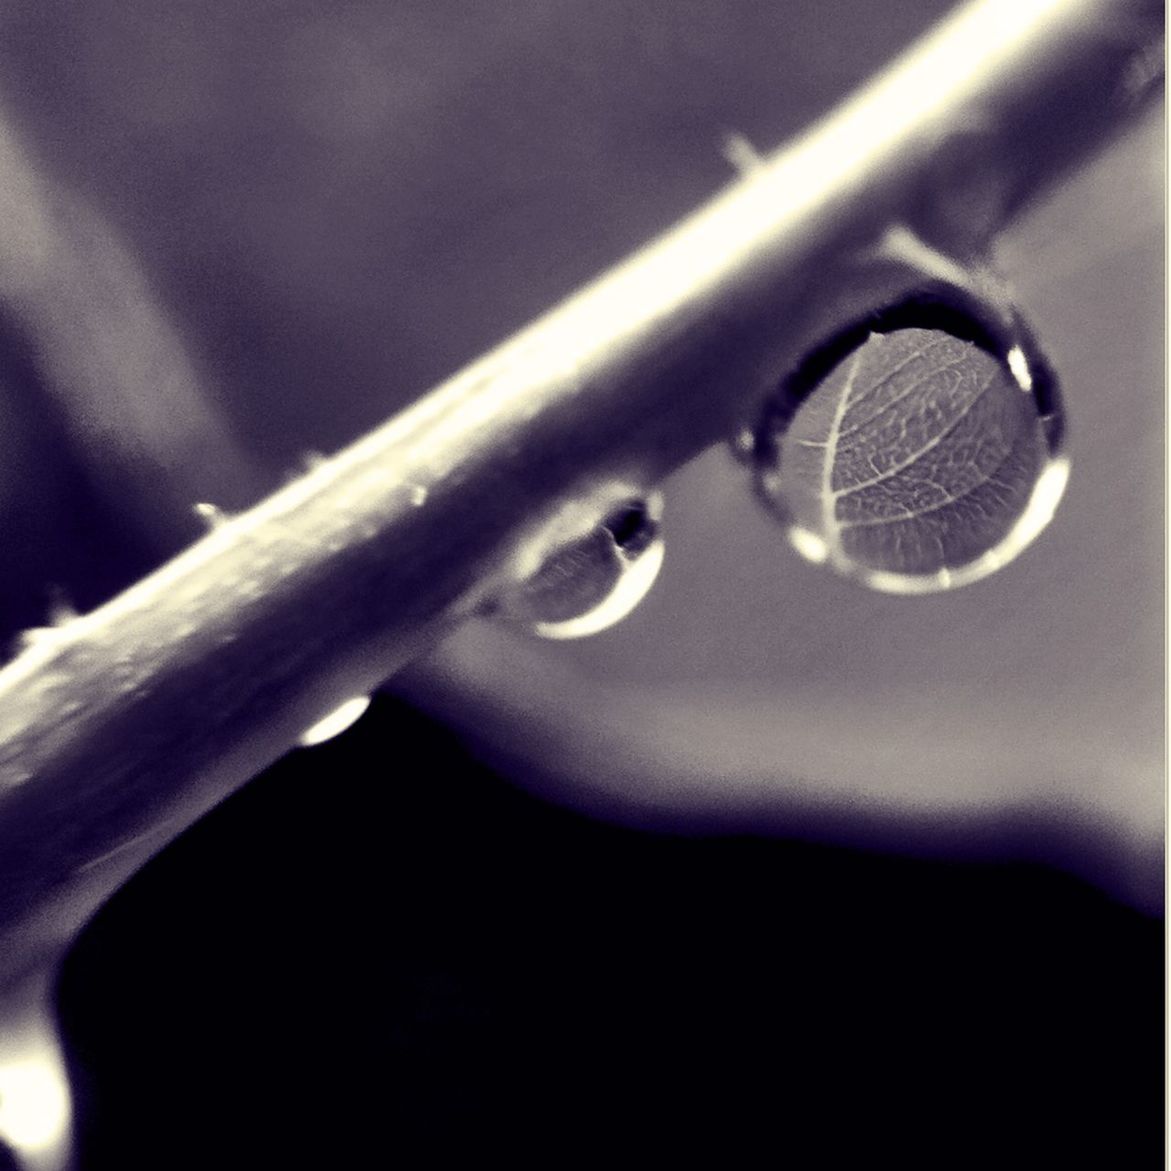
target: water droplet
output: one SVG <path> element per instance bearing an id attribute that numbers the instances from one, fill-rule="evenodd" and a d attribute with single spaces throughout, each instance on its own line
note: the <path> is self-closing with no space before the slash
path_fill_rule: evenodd
<path id="1" fill-rule="evenodd" d="M 369 696 L 359 696 L 347 700 L 302 733 L 298 740 L 299 746 L 310 747 L 332 739 L 346 730 L 357 721 L 370 705 Z"/>
<path id="2" fill-rule="evenodd" d="M 975 582 L 1007 564 L 1046 527 L 1065 488 L 1069 464 L 1061 453 L 1063 422 L 1055 379 L 1025 332 L 1009 339 L 949 311 L 920 326 L 914 315 L 896 314 L 851 331 L 819 350 L 782 387 L 756 434 L 756 474 L 759 495 L 784 524 L 793 547 L 811 562 L 823 563 L 878 590 L 895 593 L 933 592 Z M 890 327 L 873 333 L 875 323 Z"/>
<path id="3" fill-rule="evenodd" d="M 0 1139 L 9 1146 L 22 1171 L 59 1171 L 69 1164 L 72 1145 L 72 1110 L 71 1095 L 52 1005 L 50 975 L 46 971 L 5 992 L 0 1005 Z"/>
<path id="4" fill-rule="evenodd" d="M 424 505 L 428 498 L 428 492 L 427 488 L 421 485 L 412 485 L 410 488 L 410 500 L 413 507 L 420 507 Z"/>
<path id="5" fill-rule="evenodd" d="M 497 600 L 494 612 L 522 625 L 551 640 L 583 637 L 606 630 L 630 614 L 649 592 L 661 567 L 665 550 L 660 532 L 661 498 L 654 494 L 644 499 L 627 499 L 608 512 L 604 520 L 585 534 L 558 546 L 531 574 Z"/>

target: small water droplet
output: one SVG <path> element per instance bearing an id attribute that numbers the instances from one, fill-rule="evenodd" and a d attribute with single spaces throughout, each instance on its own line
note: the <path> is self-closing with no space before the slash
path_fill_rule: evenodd
<path id="1" fill-rule="evenodd" d="M 604 631 L 630 614 L 649 592 L 663 563 L 664 545 L 660 531 L 661 497 L 654 493 L 644 499 L 631 498 L 615 506 L 598 525 L 584 535 L 557 547 L 537 569 L 496 601 L 495 613 L 526 626 L 546 639 L 572 639 Z"/>
<path id="2" fill-rule="evenodd" d="M 410 488 L 410 498 L 411 504 L 415 507 L 421 507 L 426 503 L 428 496 L 428 492 L 427 488 L 421 485 L 412 485 Z"/>
<path id="3" fill-rule="evenodd" d="M 1068 477 L 1068 461 L 1060 451 L 1064 424 L 1055 379 L 1025 332 L 1009 339 L 949 310 L 918 324 L 914 312 L 879 317 L 824 346 L 785 382 L 756 433 L 756 482 L 759 495 L 785 526 L 791 543 L 801 555 L 887 593 L 924 593 L 972 583 L 1005 566 L 1045 528 L 1054 513 Z"/>
<path id="4" fill-rule="evenodd" d="M 69 1164 L 72 1148 L 72 1107 L 71 1096 L 52 1003 L 50 973 L 44 972 L 5 992 L 0 1002 L 0 1139 L 8 1145 L 23 1171 L 60 1171 Z"/>
<path id="5" fill-rule="evenodd" d="M 347 700 L 302 733 L 298 740 L 299 746 L 310 747 L 322 743 L 335 737 L 345 731 L 361 717 L 369 706 L 371 699 L 367 696 L 359 696 Z"/>

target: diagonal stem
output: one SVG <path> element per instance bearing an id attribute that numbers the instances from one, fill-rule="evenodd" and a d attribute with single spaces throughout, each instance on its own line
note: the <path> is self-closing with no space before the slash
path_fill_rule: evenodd
<path id="1" fill-rule="evenodd" d="M 0 930 L 7 931 L 0 978 L 10 977 L 68 938 L 99 902 L 150 854 L 286 749 L 301 731 L 340 701 L 373 688 L 493 591 L 566 502 L 599 499 L 614 481 L 645 486 L 736 430 L 789 365 L 825 330 L 868 308 L 876 277 L 857 260 L 895 223 L 906 222 L 936 247 L 961 257 L 975 256 L 1021 207 L 1129 123 L 1159 89 L 1149 69 L 1162 29 L 1162 7 L 1151 0 L 985 0 L 958 11 L 863 91 L 669 232 L 373 433 L 206 538 L 119 598 L 42 639 L 0 674 Z M 882 280 L 906 283 L 917 275 L 906 269 Z"/>

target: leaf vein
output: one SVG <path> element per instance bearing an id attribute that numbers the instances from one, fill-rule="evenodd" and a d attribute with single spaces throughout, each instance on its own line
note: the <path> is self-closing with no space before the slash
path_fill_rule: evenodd
<path id="1" fill-rule="evenodd" d="M 855 381 L 862 362 L 862 350 L 857 350 L 854 355 L 848 370 L 841 397 L 836 405 L 827 437 L 822 472 L 822 520 L 826 539 L 832 549 L 840 544 L 838 539 L 839 527 L 836 514 L 836 496 L 832 486 L 834 466 L 840 428 L 849 405 Z"/>
<path id="2" fill-rule="evenodd" d="M 838 528 L 842 530 L 852 528 L 869 527 L 896 523 L 916 519 L 951 506 L 988 484 L 994 482 L 1004 484 L 997 479 L 1000 469 L 997 468 L 982 477 L 957 495 L 949 495 L 944 487 L 932 481 L 926 481 L 942 491 L 948 496 L 946 500 L 917 509 L 912 509 L 896 515 L 878 518 L 868 518 L 860 520 L 838 522 Z"/>
<path id="3" fill-rule="evenodd" d="M 839 434 L 839 440 L 861 429 L 882 416 L 925 384 L 933 380 L 945 371 L 962 365 L 969 360 L 968 355 L 962 355 L 934 368 L 925 376 L 912 381 L 908 387 L 864 419 L 841 430 Z M 855 406 L 864 399 L 871 391 L 869 390 L 855 400 Z M 874 385 L 877 386 L 889 380 L 885 378 Z"/>
<path id="4" fill-rule="evenodd" d="M 830 492 L 834 500 L 859 492 L 890 479 L 906 468 L 913 465 L 947 438 L 979 402 L 993 385 L 997 371 L 988 375 L 987 379 L 972 398 L 946 427 L 910 455 L 873 477 L 848 487 Z M 838 436 L 834 434 L 835 450 Z"/>

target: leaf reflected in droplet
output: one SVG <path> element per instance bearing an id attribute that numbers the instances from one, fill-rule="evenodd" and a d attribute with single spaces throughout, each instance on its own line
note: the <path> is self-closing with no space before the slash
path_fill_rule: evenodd
<path id="1" fill-rule="evenodd" d="M 761 475 L 762 491 L 788 522 L 793 543 L 801 552 L 882 589 L 911 593 L 944 588 L 980 578 L 1011 559 L 1047 523 L 1065 480 L 1065 462 L 1053 459 L 1027 369 L 1023 373 L 983 348 L 938 329 L 906 328 L 868 336 L 784 415 L 784 426 L 766 445 L 773 457 Z"/>

